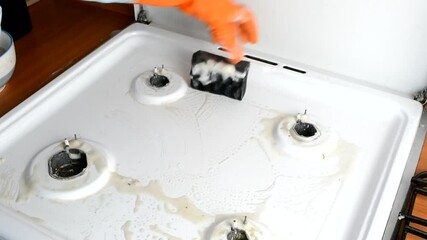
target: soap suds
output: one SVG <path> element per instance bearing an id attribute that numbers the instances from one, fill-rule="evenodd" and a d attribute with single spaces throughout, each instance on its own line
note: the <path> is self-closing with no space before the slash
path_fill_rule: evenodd
<path id="1" fill-rule="evenodd" d="M 132 231 L 132 222 L 129 220 L 125 222 L 121 227 L 121 229 L 123 232 L 125 240 L 133 240 L 134 238 L 134 233 Z"/>
<path id="2" fill-rule="evenodd" d="M 199 75 L 198 81 L 200 81 L 203 85 L 207 85 L 213 82 L 214 78 L 211 77 L 211 75 L 222 75 L 222 79 L 226 79 L 230 78 L 234 81 L 238 81 L 239 79 L 243 79 L 247 73 L 237 71 L 234 65 L 221 62 L 217 62 L 213 60 L 207 60 L 209 61 L 199 63 L 194 65 L 192 69 L 192 75 Z"/>
<path id="3" fill-rule="evenodd" d="M 261 136 L 247 138 L 232 152 L 231 156 L 240 152 L 246 153 L 245 147 L 252 141 L 256 141 L 255 147 L 259 147 L 265 156 L 266 164 L 270 164 L 274 170 L 273 175 L 280 178 L 279 183 L 274 182 L 264 190 L 257 191 L 263 193 L 265 198 L 255 198 L 251 196 L 238 200 L 230 198 L 226 201 L 234 204 L 238 203 L 242 205 L 248 203 L 253 204 L 256 213 L 248 214 L 230 213 L 226 217 L 243 216 L 248 215 L 251 219 L 258 220 L 263 223 L 275 221 L 280 222 L 280 214 L 287 213 L 295 219 L 302 222 L 306 218 L 308 226 L 318 226 L 319 219 L 324 220 L 323 214 L 328 212 L 341 183 L 334 176 L 328 179 L 320 178 L 314 178 L 306 179 L 283 175 L 283 167 L 279 163 L 289 159 L 278 151 L 271 151 L 274 139 L 269 129 L 273 129 L 278 119 L 273 118 L 258 124 L 256 128 L 264 127 Z M 165 237 L 161 239 L 181 239 L 174 236 L 174 228 L 181 227 L 184 219 L 192 223 L 200 235 L 200 239 L 207 239 L 211 224 L 216 222 L 218 216 L 207 212 L 216 212 L 204 206 L 204 202 L 211 201 L 211 204 L 218 204 L 221 194 L 216 198 L 209 199 L 193 197 L 199 193 L 193 193 L 191 197 L 184 195 L 180 197 L 169 197 L 164 191 L 161 183 L 164 179 L 145 182 L 134 178 L 122 176 L 116 172 L 110 172 L 110 180 L 101 191 L 105 191 L 107 187 L 112 192 L 117 192 L 131 195 L 122 203 L 129 207 L 127 213 L 124 212 L 119 224 L 126 221 L 121 227 L 126 240 L 139 237 L 134 227 L 144 226 L 144 231 L 149 231 L 141 234 L 153 237 L 156 233 Z M 148 218 L 147 223 L 141 224 L 133 220 L 129 220 L 129 214 L 142 215 L 146 213 L 147 205 L 147 199 L 156 202 L 155 208 L 163 214 L 172 215 L 177 221 L 171 226 L 163 222 L 152 221 L 153 217 L 145 215 L 140 218 Z M 211 191 L 197 179 L 201 192 Z M 220 166 L 235 160 L 229 156 L 226 161 L 216 164 Z M 287 237 L 292 236 L 293 230 L 288 233 L 286 229 L 281 236 Z M 99 165 L 99 170 L 105 170 L 107 166 Z M 209 172 L 214 178 L 217 173 L 213 170 Z M 120 230 L 116 229 L 118 238 L 122 236 Z M 313 209 L 314 217 L 306 213 Z M 345 156 L 343 152 L 338 152 L 332 154 Z M 286 201 L 287 208 L 283 208 L 283 201 Z M 30 194 L 32 190 L 25 190 L 26 194 Z M 277 196 L 271 193 L 280 193 L 284 193 Z M 322 207 L 321 202 L 328 203 Z M 150 209 L 156 215 L 156 210 Z M 233 197 L 232 193 L 226 197 Z M 113 194 L 112 199 L 118 196 Z M 301 190 L 295 189 L 302 186 Z M 235 196 L 243 196 L 241 193 Z M 233 205 L 232 210 L 236 210 Z M 100 211 L 105 208 L 101 207 Z"/>
<path id="4" fill-rule="evenodd" d="M 160 184 L 158 181 L 151 181 L 145 186 L 138 180 L 122 176 L 116 173 L 111 173 L 110 184 L 108 185 L 114 186 L 117 191 L 121 193 L 138 195 L 141 194 L 150 196 L 160 201 L 164 204 L 163 209 L 169 213 L 177 215 L 194 223 L 199 223 L 209 221 L 213 218 L 211 215 L 199 209 L 187 196 L 183 196 L 175 198 L 169 197 L 164 193 Z M 134 211 L 139 209 L 142 203 L 142 200 L 137 198 L 135 204 Z M 174 210 L 172 212 L 170 207 L 166 207 L 166 205 L 172 206 Z"/>
<path id="5" fill-rule="evenodd" d="M 143 203 L 142 199 L 141 201 L 141 196 L 139 195 L 137 195 L 135 200 L 134 211 L 133 209 L 134 213 L 135 213 L 139 211 Z"/>

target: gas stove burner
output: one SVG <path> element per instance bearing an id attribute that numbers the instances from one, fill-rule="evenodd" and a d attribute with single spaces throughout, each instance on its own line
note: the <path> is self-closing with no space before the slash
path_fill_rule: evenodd
<path id="1" fill-rule="evenodd" d="M 34 193 L 41 197 L 58 200 L 74 200 L 86 197 L 97 192 L 105 186 L 109 180 L 111 174 L 114 170 L 114 165 L 112 159 L 103 149 L 100 145 L 89 141 L 76 138 L 72 140 L 65 139 L 63 142 L 50 145 L 41 151 L 32 161 L 24 173 L 22 187 L 20 194 L 20 200 L 24 200 L 28 199 L 30 194 Z"/>
<path id="2" fill-rule="evenodd" d="M 315 159 L 324 159 L 336 149 L 338 139 L 337 135 L 326 128 L 322 127 L 309 117 L 306 110 L 304 114 L 298 114 L 295 116 L 286 117 L 282 120 L 279 123 L 275 129 L 273 134 L 276 142 L 280 149 L 285 152 L 296 158 Z"/>
<path id="3" fill-rule="evenodd" d="M 162 66 L 161 68 L 155 67 L 153 70 L 142 73 L 133 83 L 131 87 L 131 91 L 134 98 L 139 102 L 143 104 L 150 105 L 158 105 L 171 103 L 176 101 L 185 95 L 187 89 L 187 85 L 184 79 L 177 74 L 167 70 Z"/>
<path id="4" fill-rule="evenodd" d="M 86 153 L 79 149 L 71 148 L 70 150 L 69 140 L 65 139 L 63 144 L 65 149 L 53 155 L 48 164 L 50 176 L 56 179 L 65 180 L 80 176 L 83 174 L 87 166 L 87 158 Z"/>
<path id="5" fill-rule="evenodd" d="M 296 121 L 298 122 L 294 125 L 293 130 L 298 136 L 307 138 L 315 136 L 318 132 L 317 128 L 312 124 L 308 123 L 305 123 L 301 121 Z"/>
<path id="6" fill-rule="evenodd" d="M 164 75 L 163 76 L 164 71 L 164 67 L 163 65 L 160 71 L 156 66 L 153 71 L 153 75 L 150 77 L 149 81 L 151 85 L 158 88 L 165 87 L 170 82 L 168 78 Z"/>
<path id="7" fill-rule="evenodd" d="M 308 122 L 307 115 L 307 111 L 305 111 L 303 115 L 299 114 L 298 114 L 296 118 L 297 118 L 296 123 L 291 127 L 291 131 L 290 132 L 292 137 L 299 141 L 308 142 L 313 141 L 318 138 L 320 137 L 321 133 L 320 131 L 313 122 Z"/>
<path id="8" fill-rule="evenodd" d="M 235 220 L 233 220 L 233 223 L 231 227 L 231 231 L 227 234 L 227 240 L 249 240 L 249 239 L 245 230 L 241 229 L 240 230 L 237 226 L 237 221 Z M 243 225 L 246 225 L 247 221 L 247 217 L 245 215 L 245 218 L 243 222 Z"/>
<path id="9" fill-rule="evenodd" d="M 231 232 L 229 232 L 227 236 L 227 240 L 249 240 L 245 231 L 237 228 L 233 228 L 232 227 Z"/>
<path id="10" fill-rule="evenodd" d="M 229 218 L 224 220 L 217 225 L 214 229 L 209 239 L 212 240 L 266 240 L 273 239 L 271 234 L 265 226 L 253 220 L 248 219 L 247 216 L 239 218 Z"/>

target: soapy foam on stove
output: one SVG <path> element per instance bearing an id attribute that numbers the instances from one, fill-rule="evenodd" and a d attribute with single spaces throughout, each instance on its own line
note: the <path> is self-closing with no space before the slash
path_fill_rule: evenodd
<path id="1" fill-rule="evenodd" d="M 172 198 L 167 197 L 163 192 L 159 183 L 155 181 L 151 182 L 146 186 L 144 186 L 137 180 L 130 178 L 121 176 L 116 173 L 112 173 L 113 175 L 109 183 L 102 192 L 103 192 L 109 189 L 113 189 L 125 195 L 136 195 L 138 199 L 133 208 L 133 212 L 135 216 L 141 216 L 150 219 L 150 217 L 146 215 L 148 205 L 147 202 L 161 202 L 161 204 L 151 208 L 150 212 L 162 212 L 169 215 L 177 216 L 176 222 L 186 219 L 194 224 L 206 221 L 211 221 L 213 218 L 200 210 L 186 197 Z M 122 225 L 121 229 L 126 239 L 135 239 L 136 234 L 135 231 L 135 227 L 143 225 L 133 220 L 128 220 Z M 100 193 L 92 197 L 99 196 L 100 202 L 106 207 L 110 205 L 105 194 Z M 72 202 L 57 202 L 57 204 L 79 203 L 74 201 Z M 122 203 L 123 206 L 128 205 L 128 200 L 126 203 Z M 167 228 L 163 231 L 166 235 Z M 91 200 L 89 199 L 83 199 L 83 201 Z M 172 236 L 169 232 L 167 236 Z M 98 208 L 95 212 L 102 209 Z M 177 238 L 178 239 L 184 239 L 182 238 Z"/>
<path id="2" fill-rule="evenodd" d="M 266 120 L 258 124 L 258 131 L 252 131 L 238 150 L 230 152 L 225 162 L 217 158 L 217 165 L 211 165 L 207 178 L 193 178 L 174 183 L 178 186 L 192 182 L 194 186 L 191 192 L 186 192 L 180 197 L 170 197 L 164 190 L 163 185 L 168 178 L 159 176 L 158 180 L 148 180 L 148 183 L 142 184 L 141 180 L 122 176 L 115 172 L 110 172 L 110 180 L 101 192 L 83 201 L 87 201 L 91 198 L 100 197 L 106 206 L 113 204 L 104 193 L 111 188 L 122 194 L 132 196 L 129 203 L 122 203 L 129 207 L 128 219 L 124 219 L 123 234 L 131 239 L 142 236 L 158 236 L 154 239 L 174 239 L 205 239 L 210 226 L 216 222 L 217 215 L 211 212 L 224 213 L 228 216 L 247 215 L 269 226 L 274 230 L 282 232 L 280 237 L 292 237 L 295 231 L 284 232 L 277 224 L 285 219 L 280 216 L 276 216 L 279 208 L 294 219 L 290 224 L 297 229 L 306 224 L 312 226 L 320 226 L 332 205 L 340 184 L 341 178 L 336 172 L 325 172 L 320 176 L 303 177 L 294 175 L 282 166 L 280 162 L 292 161 L 275 148 L 272 136 L 268 129 L 273 129 L 277 115 L 270 112 L 264 112 Z M 223 171 L 221 167 L 239 161 L 241 152 L 246 152 L 256 147 L 254 158 L 264 161 L 267 166 L 263 171 L 271 171 L 273 177 L 264 183 L 264 187 L 254 191 L 245 192 L 238 188 L 219 188 L 208 178 L 215 179 Z M 182 225 L 176 223 L 184 220 L 193 228 L 199 229 L 189 238 L 173 230 Z M 215 202 L 209 202 L 217 199 L 216 195 L 230 196 L 229 201 L 235 203 L 215 209 L 210 206 L 214 205 L 222 205 Z M 202 101 L 200 110 L 211 108 L 209 101 Z M 155 215 L 166 215 L 169 220 L 165 222 Z M 156 229 L 148 229 L 141 226 L 157 226 Z M 308 237 L 315 235 L 316 231 L 312 233 L 305 233 Z M 283 209 L 283 198 L 287 203 L 287 207 Z M 97 165 L 98 169 L 105 169 L 106 166 Z M 215 193 L 213 198 L 208 193 Z M 102 207 L 95 211 L 105 210 Z M 138 234 L 137 227 L 141 227 Z M 247 206 L 239 209 L 238 206 Z M 308 210 L 315 213 L 311 215 Z M 171 181 L 175 176 L 170 176 Z M 143 212 L 144 216 L 138 216 Z M 340 156 L 346 158 L 345 154 Z"/>
<path id="3" fill-rule="evenodd" d="M 205 222 L 211 220 L 212 216 L 196 207 L 192 201 L 192 200 L 185 196 L 180 197 L 176 198 L 169 197 L 164 193 L 160 184 L 158 181 L 150 181 L 148 185 L 144 186 L 137 180 L 130 178 L 122 176 L 116 173 L 112 173 L 111 176 L 109 185 L 114 187 L 118 192 L 128 194 L 137 194 L 138 197 L 141 197 L 140 194 L 152 197 L 159 201 L 163 203 L 163 209 L 168 213 L 181 216 L 189 221 L 194 223 L 198 223 Z M 141 198 L 137 199 L 135 203 L 134 211 L 140 209 L 143 202 Z"/>
<path id="4" fill-rule="evenodd" d="M 161 212 L 170 216 L 175 216 L 176 220 L 171 222 L 181 221 L 185 219 L 194 224 L 204 223 L 212 221 L 213 217 L 197 208 L 194 204 L 188 197 L 184 196 L 176 198 L 168 197 L 163 191 L 158 181 L 150 181 L 148 185 L 143 186 L 138 180 L 121 176 L 114 173 L 109 184 L 121 193 L 134 195 L 137 194 L 137 198 L 133 210 L 137 215 L 147 210 L 147 202 L 150 198 L 158 203 L 153 210 L 157 212 Z M 148 229 L 143 230 L 143 228 L 140 229 L 141 232 L 149 234 L 150 231 L 154 231 L 161 236 L 167 237 L 167 239 L 184 239 L 181 237 L 174 237 L 173 230 L 170 226 L 164 226 L 160 229 L 161 222 L 159 222 L 154 230 L 153 225 Z M 129 227 L 131 223 L 127 221 L 126 228 L 121 229 L 125 232 L 126 236 L 130 236 L 131 231 Z M 132 225 L 143 225 L 133 221 Z M 143 215 L 145 219 L 148 216 Z"/>
<path id="5" fill-rule="evenodd" d="M 121 228 L 123 231 L 125 240 L 130 240 L 134 239 L 134 234 L 131 229 L 132 229 L 132 221 L 129 220 L 125 222 L 121 227 Z"/>
<path id="6" fill-rule="evenodd" d="M 192 69 L 192 75 L 199 75 L 198 81 L 200 81 L 203 85 L 207 85 L 213 82 L 216 79 L 211 77 L 213 75 L 221 75 L 224 80 L 229 78 L 234 81 L 238 81 L 241 79 L 245 78 L 247 73 L 237 71 L 234 65 L 222 62 L 218 62 L 213 60 L 207 60 L 206 62 L 202 62 L 194 65 Z"/>

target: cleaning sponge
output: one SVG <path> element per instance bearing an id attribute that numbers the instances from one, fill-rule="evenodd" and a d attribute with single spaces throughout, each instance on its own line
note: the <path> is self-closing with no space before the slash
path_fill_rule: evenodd
<path id="1" fill-rule="evenodd" d="M 203 51 L 198 51 L 193 54 L 192 60 L 191 79 L 191 86 L 195 89 L 225 96 L 238 100 L 242 100 L 244 96 L 246 88 L 246 84 L 250 63 L 246 61 L 241 61 L 235 65 L 230 63 L 229 59 Z"/>

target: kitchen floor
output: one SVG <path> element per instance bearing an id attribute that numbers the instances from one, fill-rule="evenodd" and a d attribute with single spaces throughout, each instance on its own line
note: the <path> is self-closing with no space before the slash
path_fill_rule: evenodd
<path id="1" fill-rule="evenodd" d="M 15 46 L 17 57 L 17 64 L 12 78 L 0 95 L 0 117 L 60 74 L 104 42 L 109 39 L 113 31 L 122 29 L 134 22 L 132 5 L 120 4 L 97 4 L 74 0 L 41 0 L 29 7 L 33 28 L 31 32 L 22 38 L 15 41 Z"/>
<path id="2" fill-rule="evenodd" d="M 125 4 L 103 4 L 89 3 L 73 0 L 41 0 L 28 8 L 32 19 L 33 29 L 30 33 L 15 42 L 17 57 L 17 63 L 14 75 L 0 95 L 0 117 L 5 114 L 36 91 L 41 88 L 108 39 L 114 31 L 122 29 L 133 22 L 133 6 Z M 427 197 L 419 197 L 416 201 L 416 206 L 414 210 L 415 215 L 427 219 Z M 427 139 L 426 139 L 419 163 L 417 168 L 417 172 L 427 171 Z M 415 240 L 419 238 L 408 235 L 407 239 Z"/>

